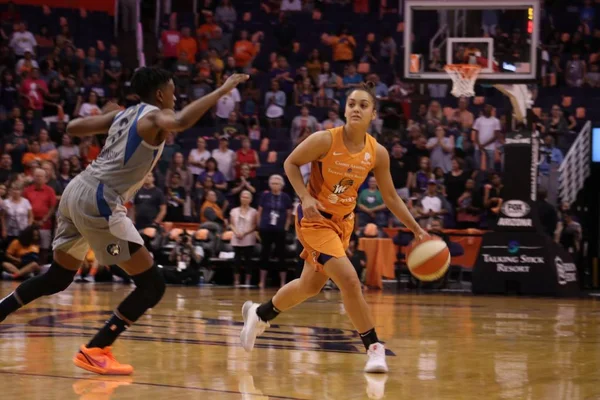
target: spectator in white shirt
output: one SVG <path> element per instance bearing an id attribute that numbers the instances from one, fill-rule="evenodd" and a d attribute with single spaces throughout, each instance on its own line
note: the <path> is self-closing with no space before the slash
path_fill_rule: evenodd
<path id="1" fill-rule="evenodd" d="M 231 244 L 234 249 L 235 254 L 234 277 L 234 286 L 240 286 L 240 270 L 245 271 L 245 286 L 249 287 L 251 283 L 252 271 L 252 259 L 255 243 L 256 245 L 256 235 L 255 235 L 257 219 L 257 210 L 251 207 L 252 197 L 252 193 L 247 190 L 243 190 L 240 195 L 240 207 L 234 208 L 230 214 L 230 226 L 234 234 L 231 240 Z"/>
<path id="2" fill-rule="evenodd" d="M 273 80 L 271 84 L 271 90 L 265 94 L 265 114 L 268 119 L 270 126 L 275 126 L 279 127 L 281 124 L 281 119 L 284 115 L 284 110 L 286 106 L 286 93 L 280 90 L 280 86 L 279 81 Z"/>
<path id="3" fill-rule="evenodd" d="M 435 136 L 428 139 L 426 147 L 430 152 L 431 167 L 434 169 L 440 167 L 445 174 L 451 170 L 452 158 L 455 144 L 453 136 L 446 137 L 446 131 L 443 126 L 439 125 L 435 131 Z"/>
<path id="4" fill-rule="evenodd" d="M 78 146 L 72 143 L 71 137 L 67 134 L 62 135 L 62 144 L 58 148 L 59 158 L 62 160 L 68 160 L 70 157 L 75 156 L 80 157 L 80 150 Z"/>
<path id="5" fill-rule="evenodd" d="M 9 243 L 14 239 L 27 227 L 33 223 L 33 217 L 32 208 L 30 202 L 22 196 L 23 185 L 19 181 L 15 181 L 10 185 L 9 196 L 2 202 L 2 213 L 0 214 L 2 225 L 2 237 L 5 241 L 5 243 Z"/>
<path id="6" fill-rule="evenodd" d="M 204 138 L 200 137 L 197 140 L 197 148 L 190 151 L 188 158 L 188 162 L 189 168 L 191 172 L 194 177 L 194 181 L 196 181 L 199 175 L 203 173 L 205 168 L 205 162 L 211 157 L 211 153 L 206 149 L 206 142 Z"/>
<path id="7" fill-rule="evenodd" d="M 420 215 L 419 222 L 422 228 L 428 228 L 433 219 L 447 213 L 447 210 L 443 208 L 443 203 L 441 198 L 439 197 L 437 189 L 437 181 L 431 178 L 428 182 L 427 190 L 421 200 L 421 206 L 419 212 Z"/>
<path id="8" fill-rule="evenodd" d="M 483 115 L 476 119 L 472 129 L 475 131 L 475 162 L 481 169 L 490 170 L 494 170 L 494 155 L 496 147 L 496 142 L 500 134 L 501 128 L 500 122 L 496 117 L 492 116 L 492 105 L 485 105 L 484 108 Z M 486 164 L 481 166 L 481 157 L 483 152 L 485 152 L 486 160 Z"/>
<path id="9" fill-rule="evenodd" d="M 241 97 L 239 92 L 237 88 L 236 88 L 219 98 L 216 105 L 216 115 L 220 121 L 219 122 L 223 124 L 227 123 L 228 119 L 232 111 L 239 111 L 240 101 L 241 103 Z M 229 77 L 225 74 L 223 77 L 224 81 Z"/>
<path id="10" fill-rule="evenodd" d="M 79 110 L 79 117 L 86 117 L 93 116 L 101 114 L 101 110 L 97 104 L 98 97 L 95 91 L 91 91 L 88 97 L 88 101 L 82 104 Z"/>
<path id="11" fill-rule="evenodd" d="M 291 129 L 291 137 L 292 143 L 296 143 L 301 135 L 301 133 L 305 128 L 309 128 L 310 132 L 312 133 L 316 132 L 319 128 L 319 124 L 315 117 L 311 115 L 308 107 L 304 106 L 301 109 L 301 115 L 297 116 L 292 120 Z"/>
<path id="12" fill-rule="evenodd" d="M 21 22 L 18 27 L 18 30 L 14 32 L 11 38 L 10 42 L 10 46 L 14 51 L 15 55 L 18 57 L 23 57 L 26 50 L 28 50 L 35 53 L 35 47 L 37 46 L 37 42 L 34 36 L 31 32 L 27 30 L 27 25 L 23 22 Z"/>
<path id="13" fill-rule="evenodd" d="M 219 142 L 219 148 L 212 150 L 212 157 L 217 161 L 218 169 L 225 177 L 228 182 L 233 181 L 234 179 L 233 167 L 234 163 L 235 153 L 230 149 L 228 147 L 229 142 L 227 138 L 222 137 Z"/>
<path id="14" fill-rule="evenodd" d="M 273 104 L 283 109 L 286 107 L 286 94 L 280 88 L 280 83 L 276 80 L 272 80 L 271 85 L 271 90 L 265 94 L 265 107 L 269 107 L 270 104 Z"/>

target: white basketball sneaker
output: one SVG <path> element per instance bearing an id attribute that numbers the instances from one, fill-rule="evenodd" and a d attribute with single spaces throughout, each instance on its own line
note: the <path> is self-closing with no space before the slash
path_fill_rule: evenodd
<path id="1" fill-rule="evenodd" d="M 257 337 L 263 333 L 266 328 L 270 326 L 270 324 L 261 320 L 256 313 L 259 304 L 248 301 L 243 304 L 242 311 L 244 322 L 244 326 L 241 332 L 240 336 L 242 347 L 248 352 L 252 351 Z"/>
<path id="2" fill-rule="evenodd" d="M 388 372 L 388 369 L 385 357 L 385 348 L 383 344 L 379 343 L 374 343 L 369 346 L 369 348 L 367 352 L 368 358 L 364 371 L 368 373 L 384 373 Z"/>

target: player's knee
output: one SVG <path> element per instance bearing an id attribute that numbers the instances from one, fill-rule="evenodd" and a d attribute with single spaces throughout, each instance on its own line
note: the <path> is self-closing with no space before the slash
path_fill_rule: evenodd
<path id="1" fill-rule="evenodd" d="M 50 267 L 43 277 L 46 282 L 44 286 L 44 295 L 51 295 L 63 291 L 68 288 L 73 281 L 76 274 L 76 271 L 69 270 L 63 267 L 56 263 L 52 263 Z"/>
<path id="2" fill-rule="evenodd" d="M 338 287 L 342 292 L 347 293 L 354 293 L 362 291 L 362 287 L 361 283 L 356 274 L 346 274 L 336 281 L 335 282 Z"/>
<path id="3" fill-rule="evenodd" d="M 323 285 L 317 284 L 311 282 L 303 285 L 305 294 L 309 297 L 313 297 L 317 295 L 321 292 Z"/>

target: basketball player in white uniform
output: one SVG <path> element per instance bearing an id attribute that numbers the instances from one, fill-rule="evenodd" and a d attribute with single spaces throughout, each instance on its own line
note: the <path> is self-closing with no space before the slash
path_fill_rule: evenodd
<path id="1" fill-rule="evenodd" d="M 0 302 L 0 323 L 12 312 L 40 297 L 60 292 L 70 285 L 90 246 L 100 264 L 109 265 L 117 264 L 131 276 L 137 288 L 119 305 L 111 317 L 86 346 L 82 346 L 73 360 L 76 366 L 100 374 L 128 375 L 133 372 L 132 366 L 119 363 L 111 353 L 110 346 L 124 330 L 160 301 L 165 291 L 165 283 L 143 241 L 131 220 L 126 217 L 125 203 L 130 200 L 143 184 L 146 176 L 154 167 L 161 155 L 167 133 L 185 130 L 194 125 L 218 100 L 248 78 L 245 74 L 234 74 L 217 90 L 190 104 L 178 113 L 174 113 L 175 87 L 169 72 L 156 68 L 141 68 L 133 75 L 132 86 L 142 103 L 122 111 L 109 111 L 117 107 L 106 107 L 103 115 L 73 120 L 67 125 L 67 133 L 73 136 L 86 136 L 108 132 L 106 144 L 98 157 L 88 168 L 69 183 L 61 198 L 57 215 L 58 224 L 53 246 L 53 263 L 46 273 L 26 281 Z"/>

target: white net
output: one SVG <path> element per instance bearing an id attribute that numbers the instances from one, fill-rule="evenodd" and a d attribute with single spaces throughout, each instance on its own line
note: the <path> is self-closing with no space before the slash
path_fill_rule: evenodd
<path id="1" fill-rule="evenodd" d="M 474 87 L 475 82 L 479 74 L 481 67 L 477 65 L 463 64 L 451 64 L 445 66 L 444 69 L 452 79 L 453 83 L 453 87 L 451 91 L 451 94 L 456 97 L 471 97 L 475 96 Z"/>
<path id="2" fill-rule="evenodd" d="M 591 137 L 592 125 L 589 120 L 583 128 L 570 148 L 559 168 L 560 179 L 559 188 L 559 196 L 563 202 L 567 202 L 570 205 L 574 203 L 580 190 L 584 187 L 584 183 L 591 173 L 590 153 L 591 151 Z"/>

